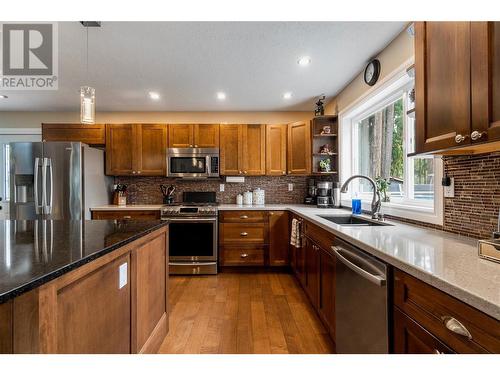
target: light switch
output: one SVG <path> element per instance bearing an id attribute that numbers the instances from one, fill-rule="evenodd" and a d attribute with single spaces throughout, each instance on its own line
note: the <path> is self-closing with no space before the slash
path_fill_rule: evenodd
<path id="1" fill-rule="evenodd" d="M 288 186 L 288 191 L 293 191 L 293 183 L 289 183 Z"/>
<path id="2" fill-rule="evenodd" d="M 119 265 L 119 289 L 121 289 L 127 284 L 128 274 L 128 264 L 126 263 Z"/>
<path id="3" fill-rule="evenodd" d="M 454 198 L 454 179 L 455 178 L 451 177 L 449 186 L 444 186 L 444 197 L 449 198 Z"/>
<path id="4" fill-rule="evenodd" d="M 224 184 L 220 184 L 220 192 L 224 192 L 225 190 L 225 185 Z"/>

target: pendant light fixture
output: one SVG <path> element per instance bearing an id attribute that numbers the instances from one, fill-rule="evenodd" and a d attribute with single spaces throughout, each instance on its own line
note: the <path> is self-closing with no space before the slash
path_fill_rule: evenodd
<path id="1" fill-rule="evenodd" d="M 95 124 L 95 88 L 88 86 L 80 86 L 80 104 L 81 108 L 80 119 L 82 124 Z M 100 27 L 100 22 L 94 21 L 81 21 L 81 23 L 86 29 L 86 82 L 89 83 L 89 63 L 88 65 L 89 57 L 89 27 Z"/>

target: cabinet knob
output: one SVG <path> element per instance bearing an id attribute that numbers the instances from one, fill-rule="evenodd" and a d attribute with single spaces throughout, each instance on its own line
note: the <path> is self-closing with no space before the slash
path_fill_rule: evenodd
<path id="1" fill-rule="evenodd" d="M 285 175 L 286 173 L 286 171 L 282 171 L 282 174 Z"/>
<path id="2" fill-rule="evenodd" d="M 486 132 L 480 132 L 476 130 L 471 133 L 471 139 L 474 141 L 481 139 L 485 134 L 486 136 Z"/>
<path id="3" fill-rule="evenodd" d="M 244 253 L 239 256 L 242 258 L 247 258 L 248 256 L 248 254 L 246 253 Z"/>
<path id="4" fill-rule="evenodd" d="M 288 171 L 288 174 L 291 174 L 291 171 Z"/>
<path id="5" fill-rule="evenodd" d="M 193 147 L 193 145 L 191 144 L 188 146 Z"/>
<path id="6" fill-rule="evenodd" d="M 141 174 L 141 171 L 137 171 L 138 174 Z"/>
<path id="7" fill-rule="evenodd" d="M 442 320 L 446 328 L 452 332 L 453 332 L 461 336 L 463 336 L 469 339 L 470 340 L 472 340 L 472 336 L 465 326 L 459 321 L 455 318 L 450 316 L 444 316 L 443 315 Z"/>
<path id="8" fill-rule="evenodd" d="M 239 174 L 242 174 L 242 171 L 240 169 Z"/>
<path id="9" fill-rule="evenodd" d="M 245 174 L 247 174 L 247 171 L 242 172 Z"/>
<path id="10" fill-rule="evenodd" d="M 457 134 L 455 137 L 455 141 L 457 144 L 461 143 L 467 139 L 468 137 L 469 136 L 460 135 L 462 134 Z"/>
<path id="11" fill-rule="evenodd" d="M 132 171 L 133 174 L 136 174 L 136 171 Z"/>
<path id="12" fill-rule="evenodd" d="M 241 231 L 240 236 L 244 237 L 248 236 L 248 233 L 246 232 L 242 232 Z"/>
<path id="13" fill-rule="evenodd" d="M 199 146 L 195 144 L 194 147 L 197 148 Z"/>
<path id="14" fill-rule="evenodd" d="M 123 219 L 131 219 L 131 216 L 127 215 L 123 216 Z"/>
<path id="15" fill-rule="evenodd" d="M 248 219 L 248 216 L 246 215 L 242 215 L 241 214 L 240 219 Z"/>
<path id="16" fill-rule="evenodd" d="M 444 353 L 437 349 L 434 349 L 433 352 L 435 354 L 444 354 Z"/>

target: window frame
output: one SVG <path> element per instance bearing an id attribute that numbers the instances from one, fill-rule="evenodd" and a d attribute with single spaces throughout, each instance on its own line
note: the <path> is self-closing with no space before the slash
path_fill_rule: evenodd
<path id="1" fill-rule="evenodd" d="M 340 181 L 344 181 L 355 173 L 355 169 L 358 164 L 358 144 L 354 142 L 357 128 L 353 125 L 402 97 L 403 100 L 403 123 L 404 155 L 408 155 L 408 148 L 410 140 L 408 117 L 406 113 L 408 106 L 406 93 L 414 84 L 413 79 L 406 74 L 406 69 L 413 62 L 406 62 L 391 75 L 361 98 L 339 113 L 339 135 Z M 443 172 L 442 159 L 437 156 L 426 156 L 434 159 L 434 204 L 426 203 L 425 201 L 407 198 L 414 187 L 409 185 L 413 180 L 414 168 L 410 173 L 410 166 L 414 167 L 413 158 L 406 156 L 404 160 L 404 198 L 396 198 L 389 202 L 382 202 L 382 213 L 405 218 L 441 225 L 443 224 L 443 190 L 440 183 Z M 372 192 L 358 194 L 362 201 L 362 209 L 367 210 L 371 209 Z M 351 207 L 351 193 L 341 194 L 341 202 L 343 206 Z M 353 180 L 348 188 L 359 190 L 359 180 Z M 423 154 L 417 158 L 427 158 Z"/>

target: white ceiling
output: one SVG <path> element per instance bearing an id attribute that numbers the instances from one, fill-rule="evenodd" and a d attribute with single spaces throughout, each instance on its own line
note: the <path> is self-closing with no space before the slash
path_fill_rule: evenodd
<path id="1" fill-rule="evenodd" d="M 324 93 L 330 98 L 335 95 L 362 70 L 367 61 L 387 45 L 404 28 L 405 22 L 103 22 L 101 28 L 89 30 L 89 85 L 96 88 L 97 111 L 262 111 L 313 110 L 315 97 Z M 59 27 L 59 89 L 55 91 L 3 91 L 9 98 L 0 100 L 0 111 L 14 110 L 39 111 L 73 111 L 79 109 L 79 87 L 85 84 L 85 29 L 77 22 L 60 22 Z M 300 67 L 296 60 L 305 55 L 311 56 L 312 62 L 308 67 Z M 149 90 L 160 93 L 161 99 L 155 102 L 148 97 Z M 215 98 L 218 91 L 224 91 L 228 98 L 222 103 Z M 287 101 L 281 96 L 288 91 L 293 93 L 292 99 Z"/>

